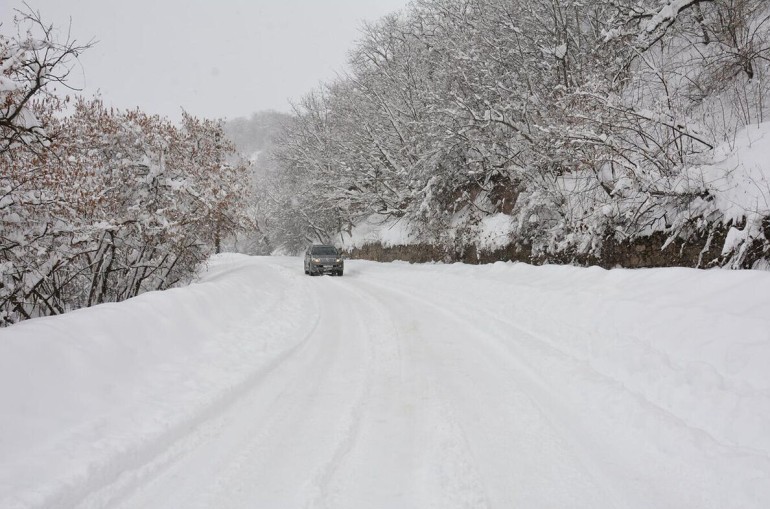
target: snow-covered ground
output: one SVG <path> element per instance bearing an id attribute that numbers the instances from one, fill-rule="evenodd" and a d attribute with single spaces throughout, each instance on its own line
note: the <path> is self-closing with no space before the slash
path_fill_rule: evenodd
<path id="1" fill-rule="evenodd" d="M 611 270 L 501 263 L 485 266 L 384 264 L 348 260 L 345 278 L 303 276 L 300 258 L 221 256 L 214 259 L 199 284 L 50 318 L 32 320 L 0 331 L 0 508 L 54 507 L 183 508 L 281 508 L 304 507 L 355 508 L 765 508 L 770 498 L 770 273 L 757 271 Z"/>

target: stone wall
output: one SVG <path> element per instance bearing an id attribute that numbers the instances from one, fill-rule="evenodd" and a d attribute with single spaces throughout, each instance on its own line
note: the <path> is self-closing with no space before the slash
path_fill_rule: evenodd
<path id="1" fill-rule="evenodd" d="M 397 260 L 420 263 L 429 262 L 461 262 L 473 264 L 488 263 L 499 261 L 518 261 L 536 264 L 552 263 L 556 264 L 597 265 L 606 268 L 620 267 L 633 268 L 656 267 L 682 267 L 705 268 L 723 265 L 726 260 L 721 251 L 729 226 L 714 229 L 710 240 L 707 232 L 691 236 L 688 240 L 675 239 L 664 248 L 667 238 L 665 234 L 659 233 L 629 241 L 619 242 L 611 238 L 605 240 L 599 257 L 566 252 L 553 255 L 533 255 L 529 245 L 511 244 L 502 249 L 491 251 L 478 251 L 474 245 L 459 248 L 435 246 L 427 244 L 403 245 L 385 247 L 378 244 L 368 244 L 348 252 L 349 258 L 364 259 L 387 262 Z M 770 252 L 758 242 L 742 268 L 750 268 L 758 259 L 769 259 Z"/>

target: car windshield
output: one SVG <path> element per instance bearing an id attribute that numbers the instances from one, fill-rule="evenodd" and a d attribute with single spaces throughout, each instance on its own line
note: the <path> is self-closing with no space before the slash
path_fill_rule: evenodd
<path id="1" fill-rule="evenodd" d="M 331 246 L 320 246 L 318 247 L 314 247 L 310 250 L 312 255 L 325 256 L 337 256 L 337 252 L 335 248 Z"/>

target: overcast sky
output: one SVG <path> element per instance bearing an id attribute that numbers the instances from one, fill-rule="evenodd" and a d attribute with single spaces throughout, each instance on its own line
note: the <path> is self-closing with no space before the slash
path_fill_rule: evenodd
<path id="1" fill-rule="evenodd" d="M 84 94 L 91 96 L 99 90 L 106 103 L 122 108 L 138 107 L 149 113 L 158 113 L 178 121 L 182 108 L 197 116 L 233 118 L 266 109 L 288 110 L 288 99 L 295 99 L 344 68 L 347 52 L 357 38 L 362 20 L 373 21 L 388 13 L 403 9 L 409 0 L 31 0 L 28 5 L 40 12 L 45 20 L 65 29 L 71 21 L 73 35 L 81 42 L 93 39 L 99 42 L 80 57 L 80 65 L 73 76 L 73 84 L 84 87 Z M 0 7 L 1 30 L 9 35 L 13 8 L 23 8 L 22 0 L 1 0 Z"/>

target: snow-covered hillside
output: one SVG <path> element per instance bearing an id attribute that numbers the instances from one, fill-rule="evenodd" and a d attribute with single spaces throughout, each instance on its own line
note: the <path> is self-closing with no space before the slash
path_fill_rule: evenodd
<path id="1" fill-rule="evenodd" d="M 759 271 L 611 270 L 499 263 L 485 266 L 384 264 L 350 260 L 344 278 L 303 276 L 300 258 L 218 256 L 197 284 L 48 318 L 30 320 L 0 331 L 0 508 L 302 507 L 681 508 L 762 508 L 770 498 L 770 276 Z"/>
<path id="2" fill-rule="evenodd" d="M 656 221 L 651 222 L 639 235 L 644 236 L 664 232 L 671 241 L 694 224 L 702 229 L 710 221 L 727 230 L 725 241 L 718 246 L 727 266 L 741 269 L 751 248 L 760 248 L 768 242 L 765 231 L 767 219 L 770 215 L 770 121 L 742 129 L 709 153 L 708 164 L 693 164 L 671 181 L 670 187 L 683 195 L 701 195 L 684 208 L 671 208 Z M 487 214 L 484 209 L 489 207 L 488 196 L 481 193 L 474 205 L 465 207 L 453 215 L 443 235 L 460 246 L 472 245 L 477 251 L 490 252 L 505 248 L 520 239 L 518 234 L 523 226 L 522 218 L 503 213 Z M 577 214 L 590 219 L 588 231 L 601 231 L 605 216 L 613 217 L 642 208 L 648 198 L 641 192 L 629 193 L 630 181 L 622 179 L 612 183 L 615 190 L 623 189 L 628 201 L 621 206 L 607 203 L 599 207 L 596 200 L 608 198 L 605 192 L 596 189 L 594 173 L 564 175 L 558 179 L 559 187 L 573 202 Z M 339 236 L 339 245 L 346 250 L 360 249 L 368 245 L 377 245 L 386 248 L 414 245 L 436 244 L 437 240 L 428 234 L 421 233 L 416 225 L 402 218 L 393 219 L 379 214 L 373 214 Z M 589 235 L 582 240 L 583 251 L 588 250 L 597 239 Z M 765 269 L 769 266 L 767 260 L 760 259 L 753 263 L 754 268 Z M 567 236 L 567 243 L 574 242 L 577 237 Z M 711 246 L 711 239 L 701 255 Z M 711 260 L 701 260 L 703 266 Z"/>

